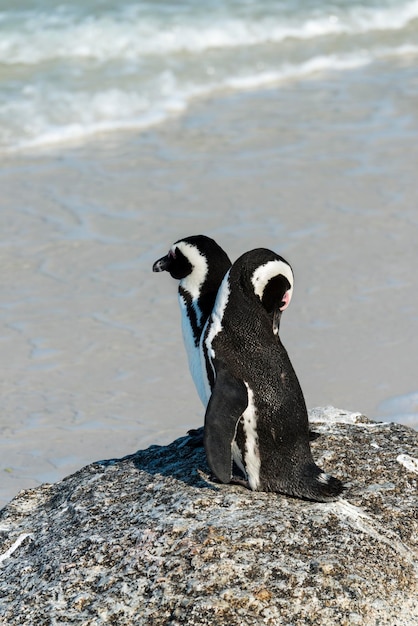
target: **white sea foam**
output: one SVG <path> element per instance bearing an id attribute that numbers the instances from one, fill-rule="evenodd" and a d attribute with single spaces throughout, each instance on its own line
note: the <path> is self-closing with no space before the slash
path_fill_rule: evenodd
<path id="1" fill-rule="evenodd" d="M 27 13 L 25 18 L 2 32 L 0 43 L 0 62 L 9 65 L 18 63 L 31 65 L 53 59 L 88 59 L 102 62 L 117 59 L 133 60 L 149 55 L 163 56 L 169 53 L 201 53 L 207 50 L 278 43 L 288 39 L 303 40 L 341 34 L 353 35 L 383 31 L 396 31 L 404 29 L 418 18 L 418 0 L 386 7 L 352 6 L 345 10 L 335 9 L 333 13 L 307 15 L 301 20 L 298 14 L 292 16 L 268 15 L 255 20 L 253 15 L 242 17 L 215 14 L 209 19 L 206 13 L 182 16 L 182 20 L 157 14 L 145 16 L 141 14 L 132 17 L 128 14 L 77 17 L 69 13 L 57 14 L 54 19 L 49 13 Z M 4 12 L 2 22 L 8 18 Z"/>
<path id="2" fill-rule="evenodd" d="M 386 5 L 373 6 L 372 0 L 346 6 L 323 3 L 296 6 L 290 2 L 272 6 L 268 0 L 239 0 L 202 6 L 192 2 L 161 1 L 156 4 L 123 0 L 112 8 L 75 0 L 71 4 L 55 6 L 51 0 L 41 0 L 37 11 L 28 0 L 26 10 L 11 9 L 0 13 L 0 150 L 13 151 L 65 141 L 79 140 L 94 134 L 126 129 L 142 129 L 162 122 L 172 115 L 183 112 L 196 97 L 204 97 L 225 89 L 244 90 L 307 77 L 314 78 L 322 72 L 347 70 L 369 64 L 379 58 L 417 57 L 418 0 L 388 0 Z"/>
<path id="3" fill-rule="evenodd" d="M 162 122 L 171 116 L 183 112 L 196 91 L 185 88 L 182 93 L 180 89 L 173 86 L 172 92 L 162 90 L 152 98 L 139 93 L 117 89 L 104 90 L 96 93 L 59 91 L 43 92 L 41 88 L 34 90 L 30 97 L 26 97 L 28 90 L 23 94 L 23 98 L 0 104 L 0 119 L 8 120 L 7 124 L 0 126 L 0 145 L 10 152 L 23 149 L 83 139 L 89 136 L 119 130 L 147 128 Z"/>
<path id="4" fill-rule="evenodd" d="M 222 80 L 192 85 L 173 84 L 172 90 L 158 89 L 147 98 L 143 94 L 115 89 L 107 90 L 92 94 L 86 92 L 74 93 L 54 93 L 51 98 L 47 92 L 17 101 L 10 101 L 0 106 L 0 148 L 8 152 L 63 142 L 82 140 L 90 136 L 119 130 L 142 129 L 154 126 L 186 110 L 192 101 L 198 97 L 204 97 L 224 89 L 249 90 L 317 75 L 324 72 L 351 69 L 369 64 L 378 58 L 400 56 L 418 56 L 418 46 L 404 46 L 396 50 L 381 50 L 373 55 L 366 52 L 342 56 L 333 55 L 317 57 L 299 65 L 286 64 L 277 70 L 227 77 Z M 1 125 L 2 118 L 8 122 Z"/>
<path id="5" fill-rule="evenodd" d="M 156 77 L 152 85 L 135 90 L 109 89 L 92 93 L 85 91 L 45 91 L 42 86 L 25 89 L 19 99 L 10 100 L 0 105 L 0 148 L 7 152 L 13 152 L 65 142 L 79 141 L 94 135 L 123 130 L 149 128 L 185 111 L 194 99 L 209 96 L 226 89 L 241 90 L 250 90 L 300 79 L 306 79 L 325 72 L 349 70 L 367 65 L 380 58 L 418 56 L 418 46 L 400 46 L 400 48 L 375 50 L 373 54 L 367 51 L 338 55 L 318 56 L 299 64 L 286 63 L 276 69 L 252 73 L 242 72 L 238 75 L 228 75 L 206 82 L 182 82 L 168 72 Z"/>
<path id="6" fill-rule="evenodd" d="M 353 53 L 337 55 L 339 54 L 322 55 L 314 57 L 300 64 L 284 64 L 280 69 L 235 77 L 231 77 L 224 81 L 224 85 L 237 90 L 253 89 L 271 84 L 308 77 L 321 72 L 355 69 L 356 68 L 368 65 L 379 59 L 413 56 L 418 55 L 418 46 L 407 45 L 394 48 L 380 48 L 372 52 L 364 50 Z"/>

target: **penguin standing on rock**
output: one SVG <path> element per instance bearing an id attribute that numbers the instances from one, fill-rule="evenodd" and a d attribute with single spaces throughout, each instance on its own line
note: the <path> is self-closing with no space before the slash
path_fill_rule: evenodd
<path id="1" fill-rule="evenodd" d="M 267 249 L 256 249 L 242 255 L 226 274 L 219 289 L 215 304 L 201 340 L 201 351 L 209 365 L 208 372 L 209 382 L 212 392 L 205 415 L 204 442 L 209 468 L 222 483 L 233 482 L 232 465 L 234 460 L 246 478 L 244 482 L 251 490 L 279 492 L 316 501 L 335 500 L 343 490 L 342 482 L 322 471 L 314 462 L 311 451 L 307 410 L 302 391 L 286 350 L 278 337 L 281 313 L 289 305 L 293 288 L 293 273 L 291 267 L 282 257 Z"/>
<path id="2" fill-rule="evenodd" d="M 212 311 L 218 289 L 227 271 L 231 266 L 231 262 L 224 250 L 212 239 L 203 235 L 196 235 L 183 238 L 172 245 L 167 255 L 156 261 L 153 265 L 153 272 L 168 271 L 174 279 L 179 280 L 178 295 L 181 313 L 183 337 L 188 357 L 189 367 L 200 398 L 206 408 L 210 393 L 206 376 L 206 368 L 202 366 L 199 347 L 202 331 Z"/>

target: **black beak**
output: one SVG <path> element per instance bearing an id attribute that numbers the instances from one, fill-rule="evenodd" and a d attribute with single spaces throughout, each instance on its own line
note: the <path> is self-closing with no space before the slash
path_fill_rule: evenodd
<path id="1" fill-rule="evenodd" d="M 173 258 L 168 255 L 166 255 L 158 260 L 154 263 L 152 269 L 154 272 L 158 272 L 167 271 L 169 268 L 171 264 L 172 259 Z"/>
<path id="2" fill-rule="evenodd" d="M 279 308 L 274 309 L 273 318 L 273 333 L 278 336 L 279 332 L 280 324 L 282 312 Z"/>

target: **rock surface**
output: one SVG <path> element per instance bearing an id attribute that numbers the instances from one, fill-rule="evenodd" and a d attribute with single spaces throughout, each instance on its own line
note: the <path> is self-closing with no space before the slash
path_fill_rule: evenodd
<path id="1" fill-rule="evenodd" d="M 0 513 L 0 624 L 48 626 L 72 624 L 94 626 L 103 624 L 164 626 L 189 625 L 243 626 L 262 625 L 418 625 L 418 459 L 418 432 L 401 425 L 371 422 L 361 415 L 329 408 L 310 411 L 313 429 L 322 435 L 311 444 L 317 464 L 346 482 L 347 490 L 342 500 L 327 504 L 311 503 L 276 494 L 253 493 L 241 487 L 215 484 L 209 478 L 203 449 L 192 445 L 188 435 L 165 447 L 154 446 L 121 459 L 93 463 L 56 484 L 22 492 Z"/>

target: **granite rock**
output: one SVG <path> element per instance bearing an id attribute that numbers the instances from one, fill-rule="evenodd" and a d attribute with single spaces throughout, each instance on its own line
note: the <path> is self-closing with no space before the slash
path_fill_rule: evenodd
<path id="1" fill-rule="evenodd" d="M 57 483 L 22 492 L 0 512 L 0 623 L 10 626 L 60 626 L 68 624 L 134 626 L 214 625 L 219 626 L 386 625 L 411 626 L 418 623 L 418 432 L 396 423 L 374 423 L 357 413 L 349 413 L 329 407 L 310 411 L 311 427 L 321 435 L 312 444 L 314 457 L 320 466 L 345 482 L 347 489 L 340 501 L 321 504 L 269 493 L 253 493 L 240 486 L 220 485 L 210 479 L 203 448 L 195 445 L 189 435 L 163 447 L 154 446 L 123 458 L 96 462 Z"/>

